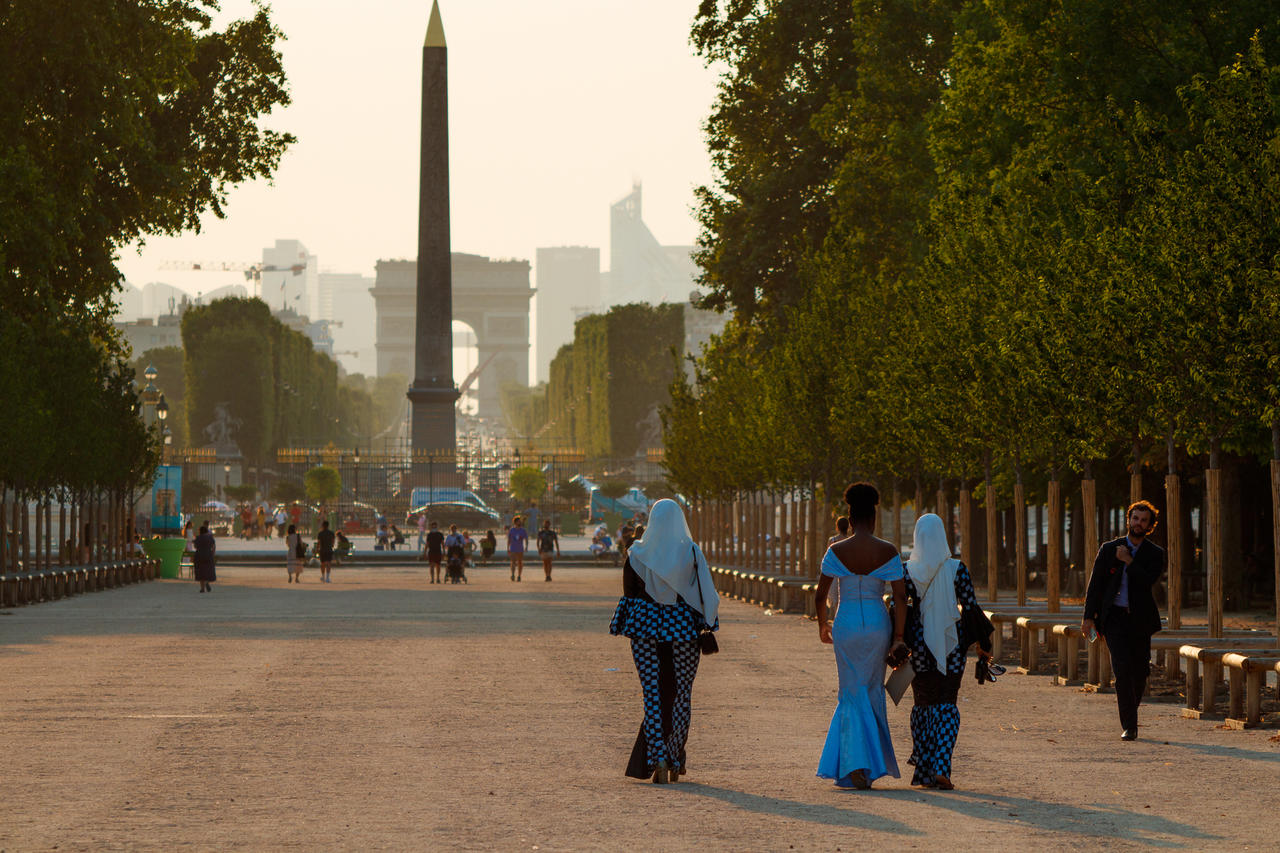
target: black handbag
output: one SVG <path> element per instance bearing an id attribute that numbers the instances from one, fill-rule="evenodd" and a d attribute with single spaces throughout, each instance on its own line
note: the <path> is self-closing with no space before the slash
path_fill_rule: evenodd
<path id="1" fill-rule="evenodd" d="M 702 655 L 711 655 L 719 652 L 719 647 L 717 639 L 713 631 L 708 627 L 699 632 L 698 643 Z M 703 597 L 700 574 L 696 554 L 696 550 L 694 550 L 694 564 L 695 576 L 698 586 L 700 602 Z"/>

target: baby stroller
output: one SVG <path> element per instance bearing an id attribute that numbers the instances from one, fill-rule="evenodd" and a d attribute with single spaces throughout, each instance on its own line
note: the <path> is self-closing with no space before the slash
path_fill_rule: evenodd
<path id="1" fill-rule="evenodd" d="M 468 583 L 465 571 L 465 555 L 464 548 L 459 545 L 450 545 L 447 550 L 447 578 L 450 583 Z"/>

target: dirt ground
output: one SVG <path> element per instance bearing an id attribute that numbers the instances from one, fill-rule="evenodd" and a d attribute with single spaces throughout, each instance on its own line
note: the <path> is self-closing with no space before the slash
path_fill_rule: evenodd
<path id="1" fill-rule="evenodd" d="M 656 787 L 621 775 L 641 717 L 639 686 L 625 640 L 606 633 L 620 583 L 616 570 L 565 569 L 548 585 L 535 568 L 516 586 L 502 569 L 473 569 L 470 586 L 430 586 L 421 569 L 336 569 L 334 584 L 285 585 L 283 569 L 227 567 L 212 594 L 200 595 L 192 582 L 161 581 L 0 614 L 0 850 L 229 849 L 772 850 L 1094 848 L 1274 849 L 1280 829 L 1280 746 L 1274 729 L 1234 731 L 1180 718 L 1176 703 L 1144 705 L 1140 741 L 1121 743 L 1113 697 L 1051 686 L 1046 677 L 1009 675 L 981 688 L 966 675 L 952 793 L 909 788 L 909 701 L 888 711 L 904 779 L 881 779 L 872 792 L 839 791 L 813 775 L 835 700 L 834 660 L 812 623 L 727 601 L 722 607 L 721 655 L 704 659 L 695 685 L 688 782 Z"/>

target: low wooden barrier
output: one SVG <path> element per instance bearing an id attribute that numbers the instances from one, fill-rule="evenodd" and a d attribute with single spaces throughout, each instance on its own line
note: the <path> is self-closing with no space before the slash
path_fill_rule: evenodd
<path id="1" fill-rule="evenodd" d="M 1224 667 L 1228 669 L 1228 707 L 1225 715 L 1228 724 L 1240 728 L 1256 725 L 1261 722 L 1261 696 L 1266 673 L 1273 670 L 1280 673 L 1280 648 L 1276 648 L 1275 637 L 1253 638 L 1252 644 L 1242 637 L 1230 642 L 1227 638 L 1210 638 L 1205 645 L 1183 644 L 1178 652 L 1186 665 L 1186 702 L 1182 713 L 1184 717 L 1195 719 L 1218 716 L 1216 695 Z"/>
<path id="2" fill-rule="evenodd" d="M 710 570 L 718 591 L 723 596 L 782 612 L 806 612 L 805 597 L 811 599 L 816 585 L 804 576 L 763 573 L 713 566 Z"/>
<path id="3" fill-rule="evenodd" d="M 1009 626 L 1011 640 L 1019 640 L 1019 631 L 1018 620 L 1023 617 L 1047 619 L 1049 625 L 1072 622 L 1079 623 L 1083 614 L 1083 608 L 1068 608 L 1053 614 L 1048 613 L 1044 604 L 1039 604 L 1020 606 L 995 603 L 987 603 L 983 609 L 995 629 L 992 638 L 992 655 L 999 659 L 1003 654 L 1004 628 Z"/>
<path id="4" fill-rule="evenodd" d="M 156 579 L 159 575 L 159 561 L 146 558 L 133 558 L 127 560 L 88 566 L 56 567 L 37 571 L 0 574 L 0 607 L 16 607 L 56 600 L 78 594 Z"/>

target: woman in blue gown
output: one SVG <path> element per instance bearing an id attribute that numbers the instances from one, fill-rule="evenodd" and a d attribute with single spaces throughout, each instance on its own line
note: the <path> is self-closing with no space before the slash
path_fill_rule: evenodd
<path id="1" fill-rule="evenodd" d="M 822 562 L 822 576 L 815 595 L 821 642 L 834 644 L 839 680 L 838 700 L 816 775 L 833 780 L 838 787 L 868 789 L 874 780 L 887 775 L 900 777 L 888 727 L 883 683 L 886 663 L 905 660 L 908 648 L 903 644 L 906 610 L 903 563 L 895 545 L 874 536 L 879 496 L 874 486 L 857 482 L 846 489 L 845 498 L 849 506 L 850 536 L 830 546 Z M 833 625 L 828 622 L 827 596 L 833 583 L 838 585 L 840 605 Z M 890 616 L 883 601 L 885 583 L 891 586 L 894 603 L 891 639 Z"/>

